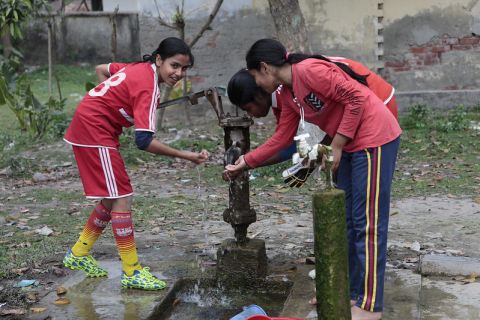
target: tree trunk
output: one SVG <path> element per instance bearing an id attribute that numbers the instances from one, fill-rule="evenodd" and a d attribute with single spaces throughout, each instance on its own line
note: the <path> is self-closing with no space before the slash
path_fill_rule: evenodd
<path id="1" fill-rule="evenodd" d="M 270 11 L 273 19 L 278 39 L 289 51 L 298 52 L 311 53 L 312 51 L 308 39 L 308 31 L 306 27 L 304 18 L 300 8 L 298 0 L 269 0 Z"/>
<path id="2" fill-rule="evenodd" d="M 351 320 L 350 297 L 348 275 L 348 248 L 346 218 L 344 192 L 338 189 L 327 189 L 327 190 L 313 194 L 314 249 L 315 254 L 317 313 L 318 319 L 325 320 Z"/>
<path id="3" fill-rule="evenodd" d="M 110 14 L 110 20 L 112 24 L 111 44 L 111 61 L 116 61 L 117 45 L 117 16 L 119 8 L 118 4 L 111 16 Z"/>
<path id="4" fill-rule="evenodd" d="M 91 0 L 91 3 L 92 11 L 103 11 L 103 1 L 101 0 Z"/>
<path id="5" fill-rule="evenodd" d="M 50 18 L 47 23 L 47 28 L 48 28 L 47 32 L 48 38 L 47 36 L 48 52 L 48 89 L 49 95 L 51 98 L 52 94 L 52 65 L 53 67 L 52 58 L 52 24 Z"/>

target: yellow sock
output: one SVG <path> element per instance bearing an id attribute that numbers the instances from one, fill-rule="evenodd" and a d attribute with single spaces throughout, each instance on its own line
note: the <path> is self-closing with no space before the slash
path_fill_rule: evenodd
<path id="1" fill-rule="evenodd" d="M 134 236 L 133 222 L 131 216 L 131 212 L 122 213 L 112 212 L 112 227 L 114 236 L 122 263 L 122 268 L 124 272 L 127 276 L 132 276 L 135 270 L 141 270 L 142 268 L 138 261 L 138 258 Z"/>

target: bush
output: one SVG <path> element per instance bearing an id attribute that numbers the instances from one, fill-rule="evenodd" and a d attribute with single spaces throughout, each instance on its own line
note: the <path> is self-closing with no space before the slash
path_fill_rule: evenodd
<path id="1" fill-rule="evenodd" d="M 440 131 L 446 132 L 455 131 L 460 131 L 467 130 L 470 126 L 470 120 L 467 114 L 467 112 L 464 106 L 460 105 L 451 110 L 449 110 L 446 116 L 438 120 L 435 124 L 436 129 Z"/>
<path id="2" fill-rule="evenodd" d="M 20 75 L 13 84 L 8 82 L 7 78 L 2 74 L 0 77 L 0 105 L 6 104 L 15 115 L 18 121 L 21 130 L 27 132 L 34 138 L 42 138 L 53 126 L 55 134 L 59 133 L 59 124 L 62 130 L 66 129 L 65 118 L 63 113 L 66 102 L 66 99 L 62 98 L 57 99 L 51 96 L 45 104 L 42 104 L 34 95 L 31 89 L 31 84 L 26 74 Z M 61 123 L 56 123 L 57 120 Z"/>
<path id="3" fill-rule="evenodd" d="M 431 121 L 432 113 L 431 109 L 426 105 L 423 104 L 419 105 L 414 105 L 409 108 L 407 116 L 404 119 L 402 126 L 408 129 L 417 129 L 424 128 L 428 127 Z"/>

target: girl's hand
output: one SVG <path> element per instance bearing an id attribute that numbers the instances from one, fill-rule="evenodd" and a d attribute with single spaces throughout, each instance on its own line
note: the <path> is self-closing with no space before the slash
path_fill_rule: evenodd
<path id="1" fill-rule="evenodd" d="M 244 155 L 241 155 L 236 161 L 234 165 L 230 164 L 225 167 L 225 171 L 223 172 L 223 176 L 224 180 L 229 180 L 234 179 L 246 170 L 248 169 L 248 167 L 244 159 Z"/>
<path id="2" fill-rule="evenodd" d="M 341 161 L 343 147 L 348 143 L 349 139 L 348 137 L 344 136 L 341 134 L 337 133 L 334 138 L 331 144 L 332 150 L 333 160 L 331 168 L 332 172 L 336 172 L 340 163 L 340 159 Z"/>
<path id="3" fill-rule="evenodd" d="M 331 168 L 332 172 L 334 172 L 338 169 L 342 155 L 342 148 L 334 147 L 332 147 L 332 151 L 333 159 Z"/>
<path id="4" fill-rule="evenodd" d="M 209 156 L 209 152 L 203 149 L 200 153 L 190 152 L 189 156 L 186 158 L 196 164 L 201 164 L 207 161 Z"/>

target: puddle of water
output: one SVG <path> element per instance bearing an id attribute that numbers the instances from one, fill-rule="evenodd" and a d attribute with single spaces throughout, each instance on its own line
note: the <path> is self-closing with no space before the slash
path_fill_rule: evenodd
<path id="1" fill-rule="evenodd" d="M 178 287 L 173 289 L 172 296 L 168 302 L 158 308 L 156 312 L 149 317 L 149 320 L 176 320 L 199 319 L 228 319 L 241 312 L 243 307 L 253 304 L 259 305 L 266 311 L 269 316 L 278 316 L 282 310 L 285 301 L 290 290 L 280 290 L 276 289 L 274 285 L 263 287 L 256 291 L 236 290 L 228 290 L 215 284 L 214 280 L 201 282 L 190 280 L 184 280 Z"/>
<path id="2" fill-rule="evenodd" d="M 207 288 L 196 292 L 194 291 L 180 292 L 177 298 L 179 302 L 174 306 L 168 319 L 229 319 L 242 311 L 242 307 L 254 304 L 260 305 L 270 316 L 278 316 L 282 309 L 286 296 L 279 294 L 268 294 L 260 292 L 227 292 L 214 288 Z"/>

